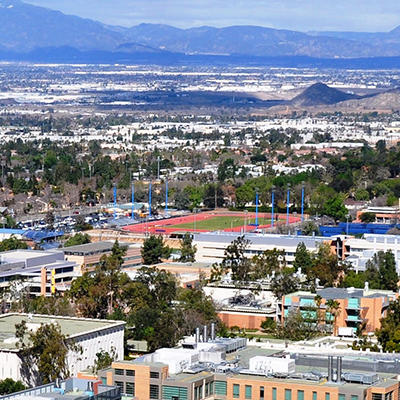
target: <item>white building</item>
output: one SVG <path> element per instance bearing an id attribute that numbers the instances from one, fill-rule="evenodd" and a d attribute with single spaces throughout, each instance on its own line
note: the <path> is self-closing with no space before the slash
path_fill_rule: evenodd
<path id="1" fill-rule="evenodd" d="M 312 252 L 317 252 L 320 244 L 330 241 L 326 238 L 313 236 L 303 236 L 268 234 L 246 234 L 244 238 L 250 241 L 249 245 L 244 254 L 250 258 L 267 250 L 277 249 L 285 251 L 285 258 L 288 265 L 292 265 L 297 247 L 300 243 L 304 243 L 307 249 Z M 243 235 L 240 233 L 215 232 L 213 233 L 200 233 L 194 235 L 193 243 L 197 248 L 196 261 L 213 263 L 222 261 L 224 257 L 224 253 L 227 247 L 236 239 Z"/>
<path id="2" fill-rule="evenodd" d="M 61 327 L 61 332 L 82 349 L 82 353 L 74 352 L 69 352 L 67 361 L 71 376 L 75 376 L 80 371 L 84 370 L 93 366 L 96 359 L 96 354 L 102 350 L 110 353 L 114 350 L 118 359 L 123 359 L 124 355 L 124 330 L 125 322 L 121 321 L 101 320 L 67 317 L 10 313 L 8 314 L 0 315 L 0 380 L 8 378 L 25 381 L 21 371 L 22 364 L 17 345 L 18 341 L 15 335 L 16 331 L 16 324 L 26 321 L 28 330 L 35 331 L 43 324 L 57 323 Z"/>

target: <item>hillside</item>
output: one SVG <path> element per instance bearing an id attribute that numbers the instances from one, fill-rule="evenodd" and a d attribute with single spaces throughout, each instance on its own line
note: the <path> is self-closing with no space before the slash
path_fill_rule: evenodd
<path id="1" fill-rule="evenodd" d="M 305 90 L 300 94 L 294 98 L 290 101 L 290 105 L 297 107 L 312 107 L 322 105 L 330 105 L 334 104 L 348 100 L 359 99 L 359 96 L 347 93 L 328 86 L 322 83 L 316 83 Z"/>
<path id="2" fill-rule="evenodd" d="M 51 59 L 51 48 L 57 55 L 62 48 L 74 49 L 83 59 L 88 58 L 93 59 L 94 55 L 86 55 L 81 52 L 96 52 L 109 61 L 118 53 L 118 57 L 125 59 L 119 54 L 154 53 L 171 60 L 172 54 L 178 57 L 185 55 L 205 56 L 246 57 L 272 58 L 287 57 L 304 57 L 319 58 L 323 64 L 327 60 L 345 60 L 364 57 L 387 57 L 400 56 L 400 28 L 384 33 L 320 32 L 308 33 L 254 26 L 233 26 L 222 28 L 215 28 L 206 26 L 187 29 L 181 29 L 166 25 L 152 24 L 142 24 L 129 28 L 110 26 L 91 20 L 69 15 L 42 7 L 27 4 L 20 0 L 0 0 L 0 53 L 13 55 L 12 59 L 26 60 L 28 54 L 40 55 L 41 49 L 46 49 L 46 60 Z"/>

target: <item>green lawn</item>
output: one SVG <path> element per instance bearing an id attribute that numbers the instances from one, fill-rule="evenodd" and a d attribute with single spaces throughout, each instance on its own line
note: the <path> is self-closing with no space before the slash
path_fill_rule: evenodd
<path id="1" fill-rule="evenodd" d="M 197 229 L 208 230 L 212 231 L 219 230 L 223 230 L 231 228 L 235 228 L 240 226 L 244 226 L 245 221 L 245 217 L 241 217 L 233 216 L 235 217 L 227 216 L 217 216 L 212 218 L 204 220 L 194 222 L 175 225 L 169 227 L 169 228 L 184 229 L 194 229 L 194 227 Z M 271 220 L 267 220 L 264 218 L 259 218 L 259 224 L 262 225 L 269 224 Z M 255 224 L 255 219 L 253 218 L 247 218 L 247 224 Z"/>

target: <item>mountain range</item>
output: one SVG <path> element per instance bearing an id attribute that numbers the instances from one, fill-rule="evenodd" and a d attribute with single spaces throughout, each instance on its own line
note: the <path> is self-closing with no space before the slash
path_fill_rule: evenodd
<path id="1" fill-rule="evenodd" d="M 60 12 L 28 4 L 20 0 L 0 0 L 0 53 L 2 58 L 6 57 L 7 52 L 17 58 L 30 53 L 36 54 L 46 47 L 46 52 L 66 47 L 77 52 L 99 52 L 131 54 L 144 53 L 168 57 L 175 55 L 195 55 L 237 57 L 298 57 L 302 56 L 325 59 L 340 59 L 370 57 L 400 57 L 400 27 L 386 33 L 328 32 L 311 32 L 307 33 L 254 26 L 232 26 L 224 28 L 204 27 L 181 29 L 166 25 L 152 24 L 142 24 L 129 28 L 107 25 L 91 20 L 64 14 Z"/>

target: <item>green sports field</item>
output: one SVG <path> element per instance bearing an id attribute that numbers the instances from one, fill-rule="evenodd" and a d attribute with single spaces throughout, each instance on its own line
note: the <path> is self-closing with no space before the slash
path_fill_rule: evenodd
<path id="1" fill-rule="evenodd" d="M 231 216 L 216 216 L 208 219 L 198 220 L 194 222 L 187 223 L 170 226 L 167 228 L 182 229 L 194 229 L 211 231 L 220 230 L 225 230 L 244 226 L 245 222 L 245 217 Z M 263 225 L 270 224 L 270 219 L 263 218 L 259 218 L 259 225 Z M 255 218 L 247 218 L 247 225 L 255 224 Z"/>

